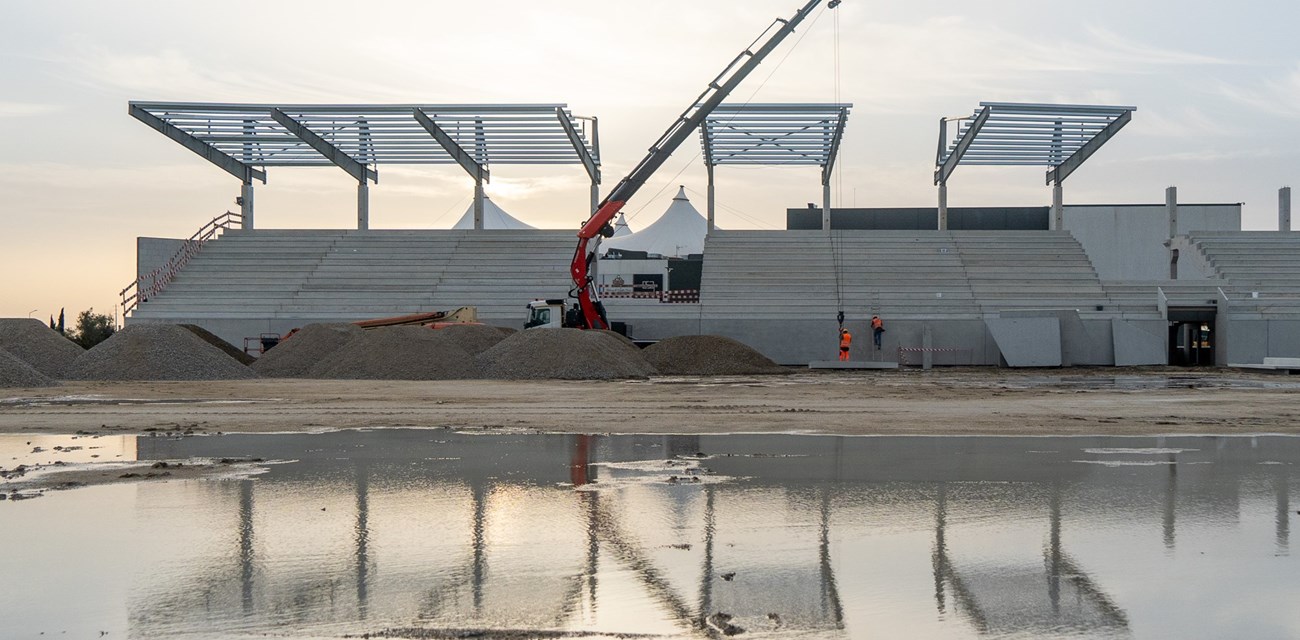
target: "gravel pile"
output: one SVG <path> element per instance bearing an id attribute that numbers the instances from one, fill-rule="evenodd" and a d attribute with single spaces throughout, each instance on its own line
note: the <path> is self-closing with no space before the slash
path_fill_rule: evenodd
<path id="1" fill-rule="evenodd" d="M 161 324 L 135 324 L 126 327 L 92 349 L 84 353 L 74 361 L 67 377 L 76 380 L 231 380 L 258 377 L 253 371 L 180 326 Z"/>
<path id="2" fill-rule="evenodd" d="M 259 374 L 265 377 L 298 378 L 308 376 L 308 371 L 326 357 L 341 348 L 354 338 L 362 334 L 364 330 L 350 323 L 320 323 L 307 325 L 262 355 L 251 367 Z"/>
<path id="3" fill-rule="evenodd" d="M 184 328 L 211 345 L 219 349 L 242 364 L 250 365 L 257 359 L 247 353 L 205 329 L 197 325 L 189 324 L 181 324 L 180 326 Z"/>
<path id="4" fill-rule="evenodd" d="M 455 337 L 447 334 L 449 329 L 436 330 L 417 326 L 398 326 L 366 330 L 332 353 L 327 355 L 308 371 L 306 377 L 325 379 L 430 380 L 468 379 L 479 377 L 472 358 L 459 345 Z"/>
<path id="5" fill-rule="evenodd" d="M 46 376 L 57 379 L 64 377 L 73 361 L 86 351 L 39 320 L 28 318 L 0 318 L 0 347 Z"/>
<path id="6" fill-rule="evenodd" d="M 502 379 L 568 379 L 572 380 L 644 378 L 656 373 L 654 368 L 635 346 L 631 346 L 604 332 L 573 329 L 533 329 L 513 334 L 478 356 L 476 360 L 484 377 Z"/>
<path id="7" fill-rule="evenodd" d="M 0 348 L 0 388 L 13 387 L 43 387 L 57 384 L 54 380 L 32 367 L 24 361 Z"/>
<path id="8" fill-rule="evenodd" d="M 469 356 L 473 357 L 494 346 L 506 338 L 508 334 L 504 333 L 497 328 L 487 325 L 464 324 L 448 326 L 437 331 L 462 348 Z"/>
<path id="9" fill-rule="evenodd" d="M 712 335 L 689 335 L 673 337 L 660 341 L 644 349 L 644 356 L 662 375 L 733 375 L 784 374 L 788 371 L 749 346 L 727 337 Z"/>

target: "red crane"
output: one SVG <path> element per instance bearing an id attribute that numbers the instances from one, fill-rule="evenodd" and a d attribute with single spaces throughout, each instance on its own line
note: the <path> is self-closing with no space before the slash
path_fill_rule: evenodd
<path id="1" fill-rule="evenodd" d="M 789 19 L 778 18 L 748 47 L 732 60 L 698 97 L 651 147 L 644 159 L 610 191 L 578 232 L 578 242 L 571 265 L 571 274 L 574 286 L 569 295 L 578 301 L 577 322 L 572 324 L 583 329 L 609 329 L 609 323 L 592 281 L 591 268 L 596 258 L 596 247 L 589 247 L 589 243 L 598 236 L 613 237 L 614 230 L 610 223 L 627 202 L 729 94 L 746 77 L 820 4 L 821 0 L 810 0 Z M 827 8 L 834 9 L 842 0 L 830 0 Z"/>

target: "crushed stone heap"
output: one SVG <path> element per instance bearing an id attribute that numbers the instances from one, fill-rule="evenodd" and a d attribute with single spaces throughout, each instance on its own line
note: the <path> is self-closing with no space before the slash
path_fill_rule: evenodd
<path id="1" fill-rule="evenodd" d="M 304 327 L 266 352 L 251 365 L 252 369 L 264 377 L 293 378 L 308 377 L 308 372 L 323 359 L 344 346 L 355 337 L 359 336 L 364 330 L 350 323 L 314 323 Z"/>
<path id="2" fill-rule="evenodd" d="M 727 337 L 712 335 L 687 335 L 664 339 L 644 349 L 644 357 L 663 375 L 736 375 L 785 374 L 790 372 L 745 344 Z"/>
<path id="3" fill-rule="evenodd" d="M 33 387 L 45 387 L 57 384 L 54 380 L 32 367 L 24 361 L 0 348 L 0 388 Z"/>
<path id="4" fill-rule="evenodd" d="M 418 326 L 397 326 L 365 330 L 355 336 L 345 345 L 326 356 L 310 369 L 305 377 L 324 379 L 425 380 L 471 379 L 479 377 L 472 358 L 458 344 L 455 336 L 448 334 L 448 329 L 436 330 Z"/>
<path id="5" fill-rule="evenodd" d="M 164 324 L 134 324 L 126 327 L 92 349 L 85 352 L 73 362 L 67 379 L 116 381 L 135 380 L 230 380 L 256 378 L 258 374 L 180 326 Z"/>
<path id="6" fill-rule="evenodd" d="M 240 363 L 246 365 L 251 365 L 257 359 L 216 335 L 205 329 L 197 325 L 191 324 L 181 324 L 180 326 L 192 332 L 198 337 L 206 342 L 219 349 Z"/>
<path id="7" fill-rule="evenodd" d="M 86 351 L 39 320 L 30 318 L 2 318 L 0 322 L 0 347 L 46 376 L 57 379 L 63 378 L 74 360 Z"/>
<path id="8" fill-rule="evenodd" d="M 478 356 L 476 360 L 484 377 L 500 379 L 563 379 L 572 380 L 644 378 L 657 373 L 637 348 L 603 332 L 574 329 L 531 329 L 513 334 Z"/>
<path id="9" fill-rule="evenodd" d="M 499 343 L 509 335 L 496 327 L 485 325 L 463 324 L 465 325 L 454 325 L 436 330 L 458 345 L 471 357 L 476 356 Z"/>

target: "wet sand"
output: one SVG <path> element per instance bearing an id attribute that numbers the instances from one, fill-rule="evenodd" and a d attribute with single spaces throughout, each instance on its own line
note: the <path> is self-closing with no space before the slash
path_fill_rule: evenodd
<path id="1" fill-rule="evenodd" d="M 702 433 L 777 432 L 853 435 L 1111 435 L 1300 433 L 1300 379 L 1228 370 L 1126 369 L 1018 370 L 985 369 L 815 374 L 733 378 L 656 378 L 649 381 L 601 382 L 553 381 L 448 381 L 414 382 L 263 379 L 219 382 L 70 382 L 54 388 L 0 390 L 0 433 L 97 434 L 192 430 L 196 433 L 237 432 L 302 432 L 353 428 L 412 427 L 590 433 Z"/>

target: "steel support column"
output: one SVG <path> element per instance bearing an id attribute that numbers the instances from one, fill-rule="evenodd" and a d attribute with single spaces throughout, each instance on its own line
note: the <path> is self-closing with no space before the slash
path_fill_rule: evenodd
<path id="1" fill-rule="evenodd" d="M 251 180 L 242 182 L 240 200 L 240 206 L 242 221 L 241 229 L 250 230 L 254 229 L 254 187 Z"/>
<path id="2" fill-rule="evenodd" d="M 473 207 L 474 215 L 474 229 L 483 230 L 483 217 L 484 201 L 483 183 L 490 180 L 490 172 L 484 163 L 479 162 L 478 157 L 468 152 L 449 134 L 445 131 L 426 113 L 421 108 L 415 108 L 412 114 L 417 121 L 470 176 L 475 182 Z M 566 121 L 561 117 L 561 123 Z"/>
<path id="3" fill-rule="evenodd" d="M 1064 229 L 1063 200 L 1063 186 L 1058 182 L 1053 185 L 1052 196 L 1052 211 L 1053 229 L 1059 231 Z"/>
<path id="4" fill-rule="evenodd" d="M 368 229 L 368 180 L 377 181 L 377 172 L 351 156 L 280 109 L 274 107 L 270 113 L 271 117 L 291 134 L 312 148 L 358 181 L 358 200 L 357 211 L 358 229 Z"/>
<path id="5" fill-rule="evenodd" d="M 1178 206 L 1177 187 L 1170 186 L 1166 190 L 1166 208 L 1169 226 L 1168 239 L 1171 239 L 1179 233 L 1178 216 Z"/>
<path id="6" fill-rule="evenodd" d="M 475 180 L 473 208 L 474 226 L 474 230 L 482 230 L 485 228 L 484 219 L 484 202 L 485 196 L 482 180 Z"/>
<path id="7" fill-rule="evenodd" d="M 1291 187 L 1285 187 L 1279 190 L 1279 231 L 1288 232 L 1292 230 L 1291 219 Z"/>
<path id="8" fill-rule="evenodd" d="M 824 182 L 822 186 L 823 190 L 822 217 L 822 231 L 830 231 L 831 227 L 830 206 L 831 194 L 831 190 L 829 182 Z"/>
<path id="9" fill-rule="evenodd" d="M 715 167 L 710 164 L 706 164 L 707 174 L 707 190 L 706 200 L 707 218 L 706 235 L 713 232 L 716 228 L 715 223 L 715 192 L 714 173 Z"/>
<path id="10" fill-rule="evenodd" d="M 938 184 L 938 230 L 945 231 L 948 229 L 948 198 L 947 187 L 946 182 Z"/>
<path id="11" fill-rule="evenodd" d="M 369 210 L 368 187 L 368 182 L 364 181 L 358 182 L 357 193 L 357 230 L 369 230 Z"/>

